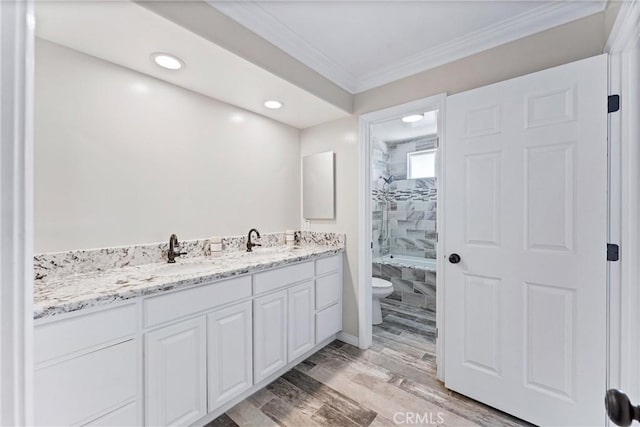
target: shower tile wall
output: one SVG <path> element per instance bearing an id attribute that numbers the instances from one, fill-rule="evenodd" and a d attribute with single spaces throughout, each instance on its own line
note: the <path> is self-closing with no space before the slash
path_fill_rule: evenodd
<path id="1" fill-rule="evenodd" d="M 393 143 L 387 143 L 374 139 L 372 150 L 372 198 L 373 254 L 374 258 L 390 254 L 436 259 L 436 182 L 435 178 L 419 179 L 407 179 L 407 153 L 429 149 L 435 147 L 436 137 L 428 137 Z M 391 281 L 395 290 L 388 298 L 436 312 L 436 272 L 420 268 L 395 266 L 376 262 L 373 266 L 373 276 Z M 390 185 L 384 185 L 384 180 L 379 177 L 394 176 Z"/>
<path id="2" fill-rule="evenodd" d="M 386 143 L 374 140 L 372 155 L 373 230 L 374 246 L 374 257 L 388 254 L 405 255 L 435 259 L 436 253 L 436 198 L 437 190 L 435 178 L 417 179 L 407 179 L 407 153 L 433 148 L 436 141 L 435 136 L 394 143 Z M 388 177 L 390 174 L 395 180 L 388 186 L 383 186 L 384 182 L 379 176 Z M 388 216 L 388 239 L 385 231 L 387 215 L 385 204 L 389 203 Z"/>
<path id="3" fill-rule="evenodd" d="M 411 305 L 420 307 L 435 312 L 436 310 L 436 271 L 413 267 L 404 267 L 387 264 L 377 263 L 373 262 L 373 276 L 378 277 L 389 281 L 393 284 L 394 292 L 386 298 L 399 301 Z"/>

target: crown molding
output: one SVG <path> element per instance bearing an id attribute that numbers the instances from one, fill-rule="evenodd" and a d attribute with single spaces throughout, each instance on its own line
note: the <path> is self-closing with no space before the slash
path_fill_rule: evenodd
<path id="1" fill-rule="evenodd" d="M 615 22 L 608 39 L 605 45 L 604 52 L 611 54 L 617 54 L 627 49 L 630 45 L 636 41 L 640 33 L 640 0 L 632 0 L 623 2 L 616 18 Z"/>
<path id="2" fill-rule="evenodd" d="M 542 5 L 530 11 L 496 23 L 405 58 L 400 61 L 383 68 L 358 76 L 354 75 L 320 51 L 297 33 L 266 10 L 256 1 L 209 1 L 211 5 L 227 16 L 264 38 L 290 55 L 351 93 L 356 94 L 436 67 L 533 34 L 600 12 L 606 7 L 606 0 L 595 0 L 591 1 L 556 1 Z"/>
<path id="3" fill-rule="evenodd" d="M 436 67 L 554 27 L 600 12 L 606 7 L 606 1 L 561 1 L 543 5 L 527 12 L 494 24 L 406 58 L 400 62 L 359 77 L 357 82 L 356 93 L 362 92 Z"/>
<path id="4" fill-rule="evenodd" d="M 316 48 L 289 27 L 263 8 L 258 2 L 250 1 L 207 1 L 210 5 L 237 22 L 254 32 L 296 59 L 317 72 L 352 94 L 356 92 L 357 80 L 355 76 Z"/>

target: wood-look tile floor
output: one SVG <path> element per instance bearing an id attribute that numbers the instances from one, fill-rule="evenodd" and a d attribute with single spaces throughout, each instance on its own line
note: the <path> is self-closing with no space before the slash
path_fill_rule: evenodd
<path id="1" fill-rule="evenodd" d="M 382 302 L 384 323 L 373 328 L 373 345 L 365 351 L 351 345 L 335 341 L 294 368 L 265 388 L 243 401 L 210 423 L 205 427 L 262 426 L 304 427 L 329 426 L 351 427 L 411 425 L 474 426 L 529 426 L 525 422 L 446 389 L 436 378 L 435 357 L 435 318 L 433 313 L 386 299 Z"/>

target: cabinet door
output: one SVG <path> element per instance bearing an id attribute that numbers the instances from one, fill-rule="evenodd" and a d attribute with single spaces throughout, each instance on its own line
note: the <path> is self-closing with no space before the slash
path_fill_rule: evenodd
<path id="1" fill-rule="evenodd" d="M 287 290 L 278 292 L 254 299 L 254 382 L 258 383 L 287 364 Z"/>
<path id="2" fill-rule="evenodd" d="M 311 281 L 294 287 L 289 289 L 288 302 L 288 361 L 290 362 L 312 348 L 315 343 L 314 335 L 315 331 L 314 325 L 315 321 L 314 308 L 314 283 Z"/>
<path id="3" fill-rule="evenodd" d="M 251 301 L 246 302 L 214 312 L 208 316 L 207 338 L 208 348 L 208 383 L 209 397 L 208 408 L 210 412 L 252 386 L 252 308 Z"/>
<path id="4" fill-rule="evenodd" d="M 206 318 L 202 317 L 192 320 L 186 321 L 145 334 L 145 346 L 146 424 L 151 426 L 188 425 L 206 414 Z"/>

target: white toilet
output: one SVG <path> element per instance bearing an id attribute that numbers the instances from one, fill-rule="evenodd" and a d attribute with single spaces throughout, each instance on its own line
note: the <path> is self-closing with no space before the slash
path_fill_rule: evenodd
<path id="1" fill-rule="evenodd" d="M 392 283 L 386 280 L 374 277 L 371 281 L 373 301 L 372 306 L 372 321 L 373 325 L 381 324 L 383 320 L 382 315 L 380 303 L 380 299 L 389 296 L 393 291 L 393 287 Z"/>

